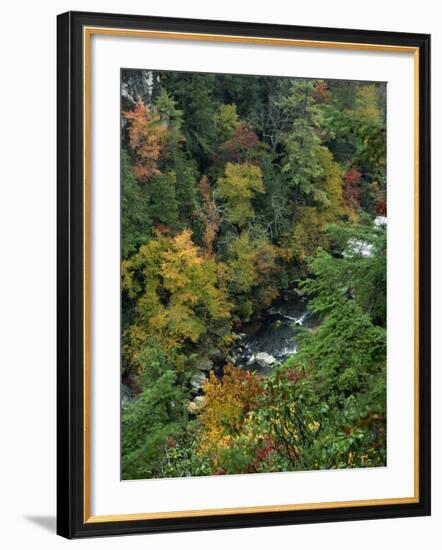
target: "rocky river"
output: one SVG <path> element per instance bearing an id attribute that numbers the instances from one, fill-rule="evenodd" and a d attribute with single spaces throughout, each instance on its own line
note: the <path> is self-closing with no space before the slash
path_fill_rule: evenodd
<path id="1" fill-rule="evenodd" d="M 234 332 L 235 341 L 226 355 L 216 348 L 208 351 L 207 355 L 200 358 L 196 366 L 197 371 L 190 381 L 191 387 L 194 395 L 199 394 L 209 371 L 213 370 L 218 376 L 222 376 L 224 364 L 230 363 L 240 368 L 257 372 L 263 375 L 268 375 L 276 362 L 282 362 L 297 350 L 297 337 L 302 326 L 313 327 L 315 323 L 314 317 L 307 311 L 307 299 L 294 291 L 289 291 L 269 308 L 247 322 L 243 322 L 240 328 Z M 124 382 L 121 386 L 123 402 L 130 399 L 134 394 Z"/>
<path id="2" fill-rule="evenodd" d="M 250 370 L 254 370 L 267 375 L 276 361 L 282 362 L 290 355 L 297 351 L 297 336 L 302 326 L 312 326 L 314 322 L 313 318 L 307 310 L 307 302 L 305 298 L 291 291 L 274 304 L 269 309 L 264 311 L 255 319 L 242 325 L 241 332 L 235 334 L 237 338 L 229 357 L 236 366 Z"/>
<path id="3" fill-rule="evenodd" d="M 256 372 L 268 376 L 276 362 L 282 362 L 297 350 L 297 337 L 302 326 L 311 327 L 315 324 L 313 316 L 308 312 L 306 298 L 293 291 L 287 293 L 269 308 L 247 322 L 243 322 L 240 328 L 234 332 L 235 341 L 226 355 L 216 348 L 209 350 L 207 356 L 201 357 L 196 366 L 198 370 L 191 380 L 191 386 L 194 394 L 199 393 L 209 371 L 213 370 L 218 376 L 223 376 L 223 367 L 227 362 L 240 368 Z"/>

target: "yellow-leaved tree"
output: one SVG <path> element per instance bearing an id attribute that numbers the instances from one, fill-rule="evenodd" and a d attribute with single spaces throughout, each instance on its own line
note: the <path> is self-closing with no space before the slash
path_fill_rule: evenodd
<path id="1" fill-rule="evenodd" d="M 263 390 L 259 376 L 254 373 L 240 369 L 231 365 L 225 365 L 224 370 L 224 376 L 219 380 L 212 371 L 203 386 L 205 405 L 199 417 L 201 427 L 199 433 L 199 452 L 210 457 L 214 467 L 218 466 L 218 454 L 220 449 L 230 446 L 235 439 L 243 435 L 243 429 L 250 413 L 259 407 Z"/>
<path id="2" fill-rule="evenodd" d="M 249 163 L 234 164 L 229 162 L 225 165 L 224 176 L 217 179 L 217 196 L 226 202 L 227 218 L 231 223 L 240 227 L 244 226 L 255 214 L 252 204 L 252 199 L 256 193 L 265 193 L 264 184 L 260 167 Z"/>
<path id="3" fill-rule="evenodd" d="M 226 282 L 231 293 L 235 298 L 237 315 L 248 317 L 256 310 L 269 306 L 279 293 L 274 282 L 274 276 L 277 269 L 276 261 L 278 252 L 277 248 L 271 244 L 265 235 L 251 237 L 248 231 L 243 231 L 238 238 L 230 243 L 227 248 L 227 256 L 225 272 Z"/>
<path id="4" fill-rule="evenodd" d="M 134 318 L 125 336 L 127 361 L 136 363 L 138 354 L 148 343 L 157 342 L 165 349 L 183 350 L 185 346 L 198 343 L 203 345 L 205 340 L 211 343 L 217 343 L 230 331 L 230 305 L 224 288 L 218 279 L 216 262 L 212 258 L 204 257 L 199 248 L 193 243 L 190 230 L 187 229 L 172 237 L 158 234 L 156 238 L 141 246 L 139 251 L 122 264 L 123 289 L 127 297 L 133 304 Z"/>

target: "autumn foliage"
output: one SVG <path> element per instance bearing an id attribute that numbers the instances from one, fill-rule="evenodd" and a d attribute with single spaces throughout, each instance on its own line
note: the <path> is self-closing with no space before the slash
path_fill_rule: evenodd
<path id="1" fill-rule="evenodd" d="M 133 168 L 136 176 L 139 181 L 144 181 L 160 173 L 157 163 L 162 149 L 162 145 L 166 129 L 160 122 L 160 116 L 153 111 L 152 108 L 144 104 L 141 98 L 138 98 L 134 110 L 127 112 L 123 112 L 124 118 L 130 122 L 129 132 L 130 144 L 131 148 L 136 151 L 136 161 Z"/>
<path id="2" fill-rule="evenodd" d="M 220 447 L 230 446 L 232 440 L 240 435 L 249 414 L 258 407 L 263 390 L 259 377 L 255 374 L 227 364 L 224 369 L 223 378 L 217 378 L 212 371 L 208 379 L 203 386 L 205 405 L 199 418 L 201 425 L 200 452 L 207 452 L 216 455 Z"/>
<path id="3" fill-rule="evenodd" d="M 204 227 L 204 242 L 206 250 L 209 255 L 212 254 L 213 246 L 219 227 L 220 222 L 218 209 L 213 197 L 207 177 L 203 176 L 199 183 L 199 190 L 201 195 L 203 208 L 201 215 L 203 219 Z"/>
<path id="4" fill-rule="evenodd" d="M 359 185 L 361 178 L 361 173 L 354 167 L 346 170 L 343 176 L 344 185 L 343 188 L 343 196 L 344 204 L 349 207 L 355 210 L 359 209 L 360 203 L 360 192 Z"/>
<path id="5" fill-rule="evenodd" d="M 386 219 L 375 219 L 387 215 L 385 84 L 350 81 L 135 70 L 122 70 L 121 171 L 121 366 L 123 386 L 122 413 L 122 478 L 133 479 L 219 475 L 382 466 L 386 464 Z M 282 312 L 275 323 L 284 323 L 289 344 L 283 351 L 265 347 L 273 356 L 268 368 L 261 367 L 250 342 L 261 351 L 266 320 L 290 299 L 302 301 L 310 323 L 305 326 Z"/>
<path id="6" fill-rule="evenodd" d="M 260 148 L 259 147 L 259 138 L 249 124 L 243 122 L 239 124 L 237 128 L 233 132 L 232 137 L 221 145 L 220 150 L 220 156 L 224 162 L 249 162 L 256 163 Z"/>

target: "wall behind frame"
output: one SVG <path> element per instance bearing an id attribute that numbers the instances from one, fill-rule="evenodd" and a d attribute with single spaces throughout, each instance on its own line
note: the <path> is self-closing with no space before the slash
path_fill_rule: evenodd
<path id="1" fill-rule="evenodd" d="M 0 456 L 0 474 L 2 481 L 0 512 L 2 527 L 0 539 L 6 548 L 32 547 L 51 550 L 74 544 L 79 547 L 128 548 L 185 549 L 202 549 L 292 547 L 339 549 L 355 546 L 361 550 L 370 549 L 376 544 L 386 548 L 399 546 L 404 550 L 420 547 L 435 548 L 442 534 L 442 478 L 437 465 L 442 463 L 442 376 L 437 366 L 442 363 L 441 322 L 438 312 L 442 306 L 441 286 L 433 286 L 433 517 L 421 518 L 251 529 L 77 541 L 71 544 L 55 535 L 55 221 L 55 76 L 55 15 L 68 10 L 97 11 L 333 27 L 340 27 L 432 33 L 433 152 L 442 150 L 441 107 L 439 100 L 442 89 L 442 33 L 438 3 L 424 0 L 419 3 L 403 0 L 400 4 L 376 0 L 360 4 L 357 11 L 349 0 L 302 2 L 293 3 L 282 0 L 258 3 L 252 0 L 214 2 L 169 0 L 147 3 L 136 0 L 79 1 L 61 0 L 57 2 L 18 1 L 7 3 L 2 10 L 3 27 L 0 36 L 2 57 L 1 96 L 0 230 L 2 267 L 0 274 L 2 395 L 0 399 L 0 416 L 2 420 L 2 452 Z M 442 232 L 442 217 L 438 212 L 442 199 L 441 185 L 433 185 L 433 282 L 442 279 L 442 249 L 439 236 Z M 433 153 L 433 182 L 442 181 L 442 161 Z"/>

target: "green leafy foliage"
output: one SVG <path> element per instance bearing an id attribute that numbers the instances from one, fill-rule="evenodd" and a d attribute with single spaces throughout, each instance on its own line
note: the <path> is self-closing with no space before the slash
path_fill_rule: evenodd
<path id="1" fill-rule="evenodd" d="M 152 220 L 149 207 L 149 198 L 148 189 L 144 186 L 140 186 L 130 165 L 130 160 L 127 152 L 123 150 L 122 154 L 121 173 L 122 188 L 121 207 L 121 217 L 122 221 L 121 236 L 121 246 L 123 258 L 127 258 L 131 254 L 135 252 L 141 244 L 147 241 L 151 234 Z"/>
<path id="2" fill-rule="evenodd" d="M 142 368 L 140 380 L 142 391 L 135 399 L 124 406 L 122 414 L 122 475 L 124 479 L 132 479 L 152 477 L 163 477 L 164 471 L 164 456 L 171 439 L 179 433 L 186 419 L 185 410 L 183 405 L 186 394 L 183 385 L 177 384 L 178 375 L 174 367 L 173 354 L 158 346 L 154 348 L 145 348 L 140 355 L 140 361 Z"/>
<path id="3" fill-rule="evenodd" d="M 153 178 L 149 185 L 149 194 L 150 204 L 149 213 L 154 224 L 164 224 L 176 228 L 178 225 L 178 204 L 176 196 L 176 176 L 175 172 L 170 172 L 165 174 L 161 174 Z"/>

